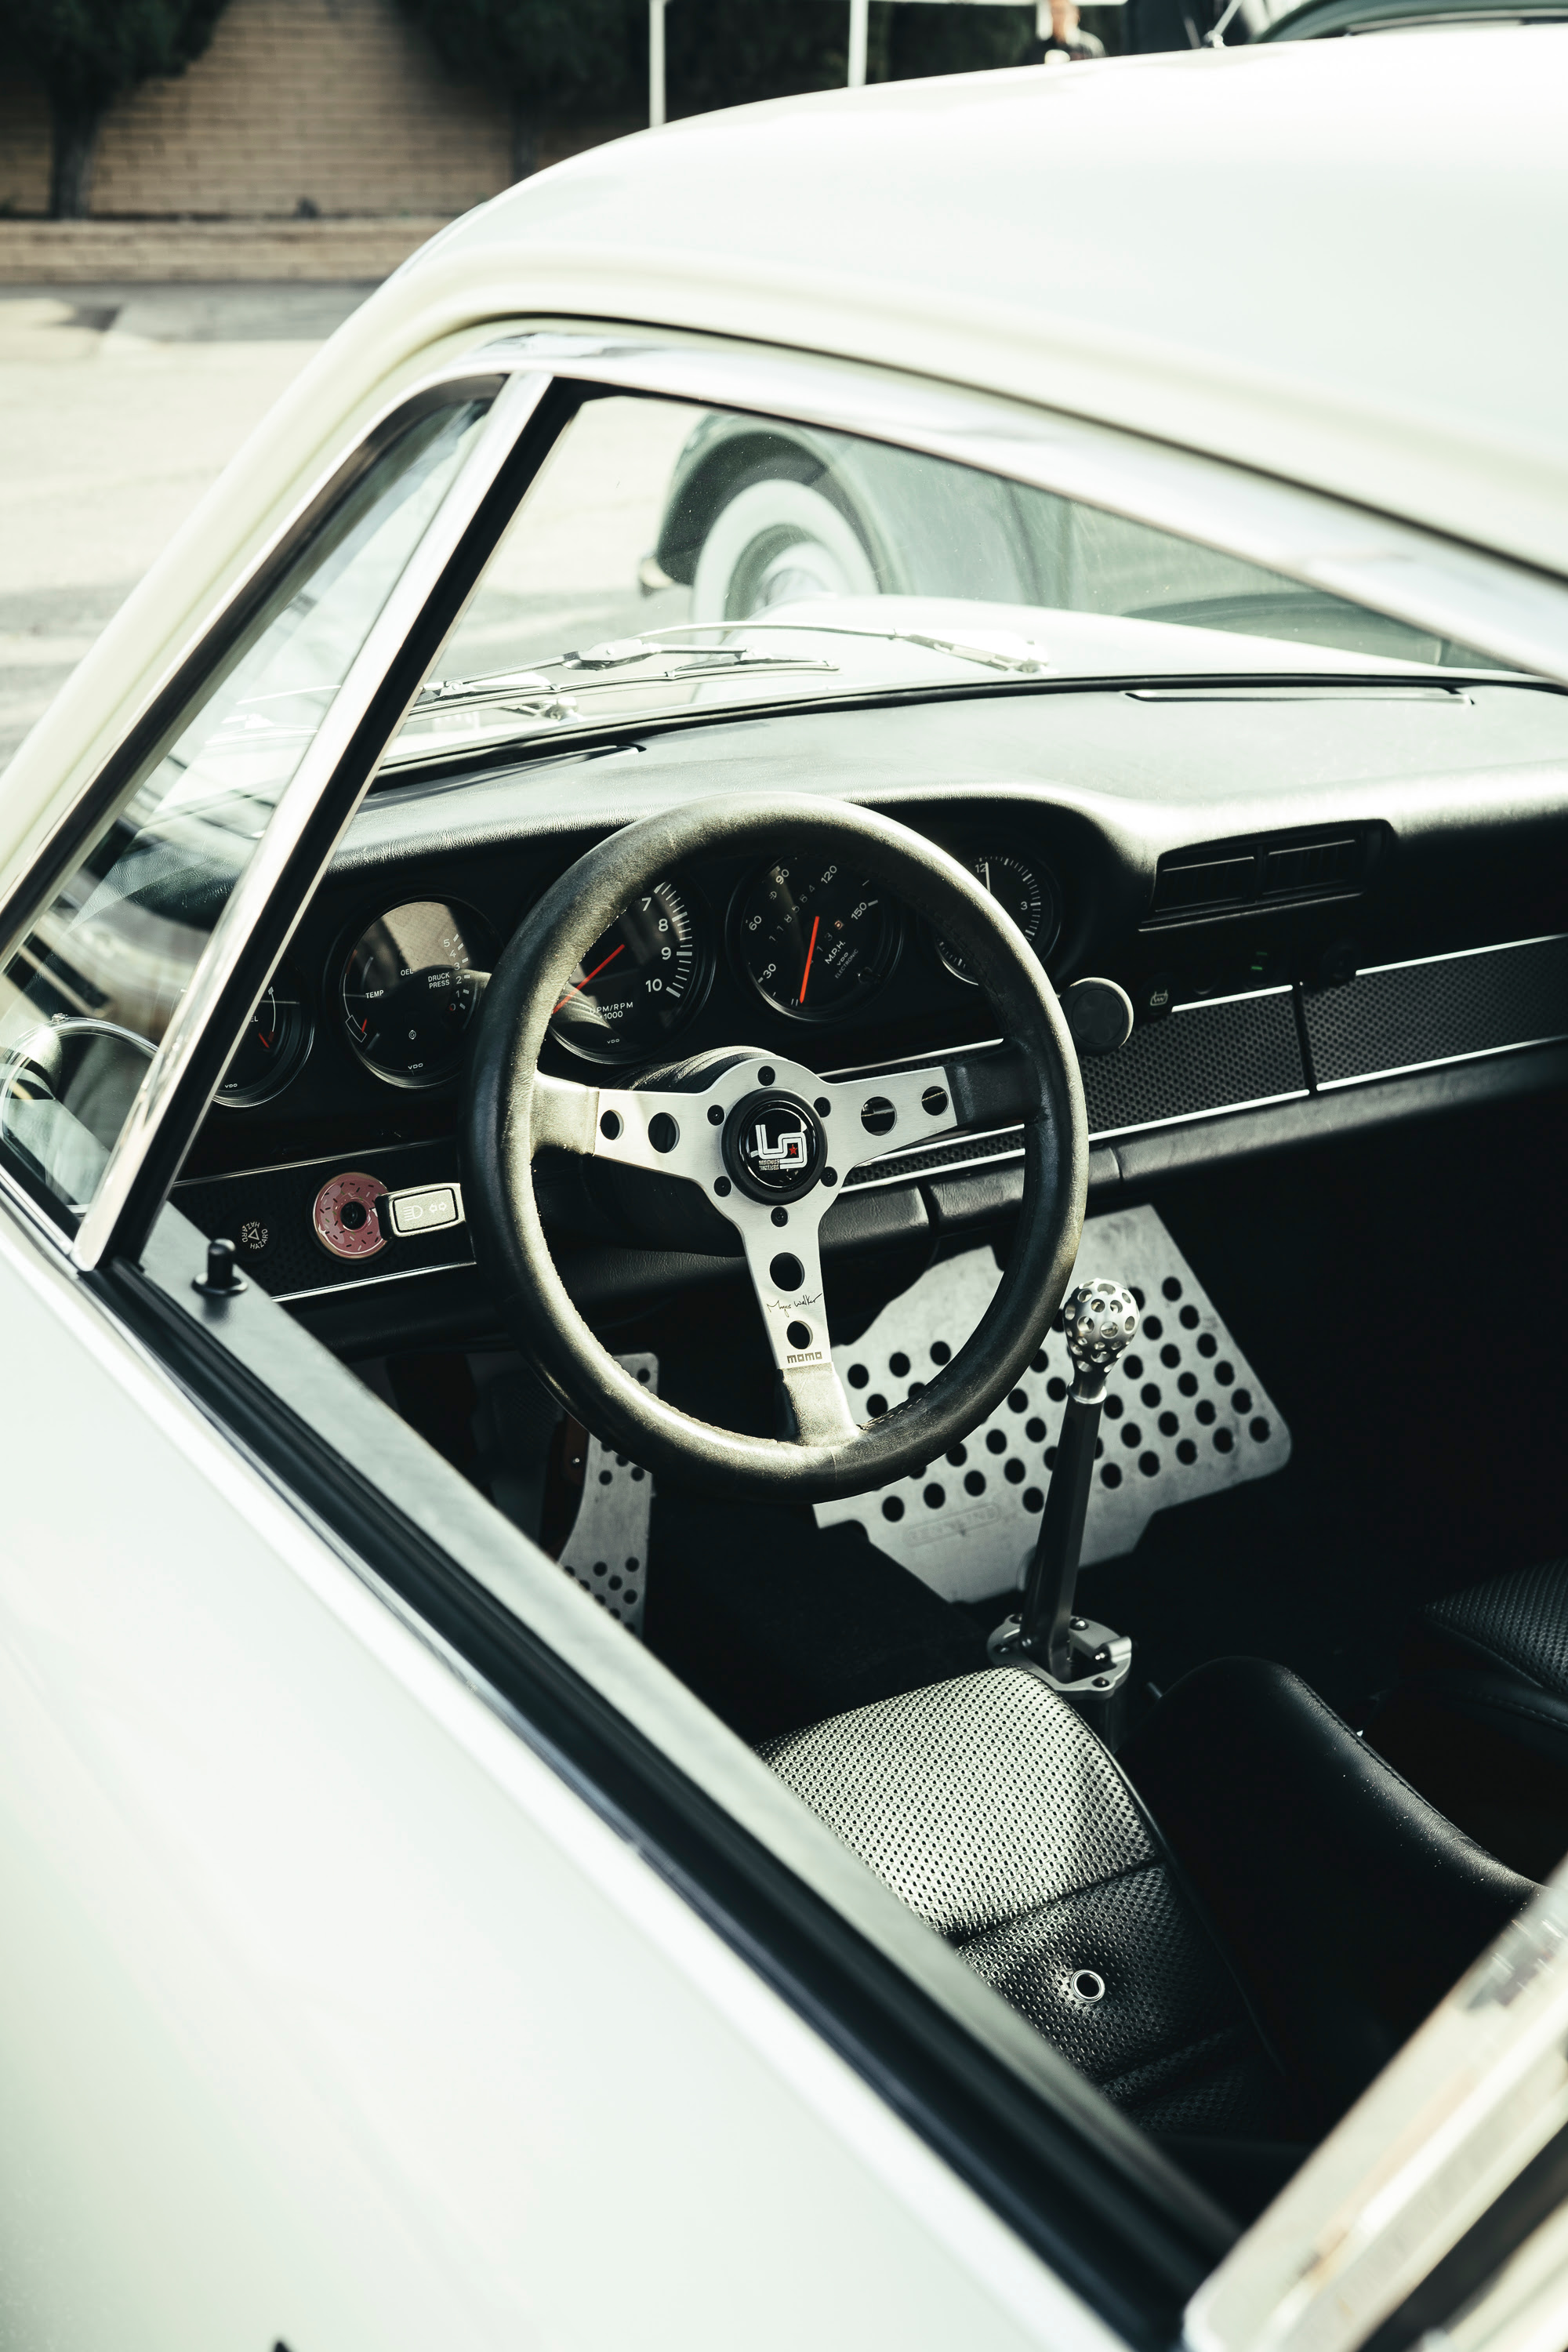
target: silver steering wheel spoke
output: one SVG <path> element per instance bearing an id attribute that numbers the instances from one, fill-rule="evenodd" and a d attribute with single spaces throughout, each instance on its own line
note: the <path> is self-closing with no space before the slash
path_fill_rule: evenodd
<path id="1" fill-rule="evenodd" d="M 687 1181 L 698 1186 L 740 1236 L 765 1333 L 798 1442 L 811 1445 L 844 1442 L 858 1431 L 831 1358 L 817 1228 L 837 1195 L 839 1172 L 835 1158 L 838 1127 L 845 1126 L 851 1166 L 876 1149 L 868 1130 L 858 1123 L 851 1136 L 839 1110 L 859 1118 L 864 1089 L 828 1087 L 805 1066 L 759 1055 L 740 1056 L 701 1092 L 587 1087 L 538 1074 L 533 1081 L 532 1120 L 535 1143 Z M 911 1115 L 919 1096 L 903 1083 L 899 1108 Z M 921 1074 L 929 1087 L 941 1072 Z"/>
<path id="2" fill-rule="evenodd" d="M 841 1170 L 847 1171 L 891 1152 L 910 1149 L 950 1134 L 963 1123 L 955 1109 L 949 1071 L 937 1063 L 913 1070 L 901 1070 L 870 1077 L 830 1082 L 822 1088 L 832 1106 L 831 1121 L 834 1156 Z"/>
<path id="3" fill-rule="evenodd" d="M 538 1073 L 533 1080 L 531 1115 L 533 1143 L 686 1178 L 710 1189 L 722 1170 L 720 1132 L 708 1121 L 706 1098 L 689 1094 L 589 1087 Z"/>
<path id="4" fill-rule="evenodd" d="M 811 1444 L 833 1444 L 854 1436 L 858 1430 L 832 1358 L 818 1233 L 823 1208 L 818 1192 L 792 1213 L 786 1228 L 774 1224 L 772 1212 L 753 1202 L 743 1202 L 732 1218 L 741 1234 L 752 1282 L 779 1380 L 790 1409 L 796 1442 Z"/>
<path id="5" fill-rule="evenodd" d="M 859 1432 L 832 1360 L 818 1231 L 846 1173 L 864 1163 L 948 1136 L 975 1118 L 972 1067 L 962 1058 L 855 1079 L 826 1081 L 803 1066 L 759 1054 L 742 1054 L 712 1076 L 702 1091 L 588 1087 L 537 1073 L 532 1085 L 534 1141 L 693 1183 L 738 1232 L 795 1439 L 808 1445 L 840 1444 Z"/>

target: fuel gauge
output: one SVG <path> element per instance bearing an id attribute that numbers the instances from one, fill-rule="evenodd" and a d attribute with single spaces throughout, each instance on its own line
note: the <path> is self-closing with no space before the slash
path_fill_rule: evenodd
<path id="1" fill-rule="evenodd" d="M 313 1039 L 313 1026 L 297 978 L 286 967 L 280 970 L 262 996 L 220 1082 L 215 1100 L 228 1108 L 247 1108 L 268 1101 L 281 1092 L 303 1065 Z"/>

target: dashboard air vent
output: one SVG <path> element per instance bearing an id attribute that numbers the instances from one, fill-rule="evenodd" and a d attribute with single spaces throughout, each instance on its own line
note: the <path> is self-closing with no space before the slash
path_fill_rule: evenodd
<path id="1" fill-rule="evenodd" d="M 1163 861 L 1155 896 L 1156 911 L 1171 911 L 1242 901 L 1253 896 L 1257 862 L 1254 853 L 1187 864 Z"/>
<path id="2" fill-rule="evenodd" d="M 1160 861 L 1152 910 L 1156 918 L 1181 919 L 1298 899 L 1347 895 L 1363 887 L 1373 845 L 1372 828 L 1309 836 L 1269 836 L 1202 845 L 1172 853 Z"/>
<path id="3" fill-rule="evenodd" d="M 1301 844 L 1266 851 L 1264 861 L 1264 890 L 1268 894 L 1306 891 L 1355 885 L 1361 877 L 1362 844 L 1352 835 L 1329 841 Z"/>

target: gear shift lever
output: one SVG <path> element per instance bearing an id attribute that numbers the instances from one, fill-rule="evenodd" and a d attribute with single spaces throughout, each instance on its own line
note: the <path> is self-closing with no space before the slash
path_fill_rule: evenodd
<path id="1" fill-rule="evenodd" d="M 1062 1314 L 1075 1379 L 1064 1412 L 1040 1532 L 1020 1612 L 1005 1619 L 990 1636 L 988 1649 L 993 1664 L 1026 1667 L 1041 1676 L 1092 1720 L 1108 1745 L 1113 1745 L 1131 1666 L 1131 1639 L 1075 1614 L 1075 1589 L 1108 1371 L 1136 1335 L 1140 1317 L 1132 1293 L 1119 1284 L 1099 1279 L 1078 1286 L 1064 1302 Z"/>

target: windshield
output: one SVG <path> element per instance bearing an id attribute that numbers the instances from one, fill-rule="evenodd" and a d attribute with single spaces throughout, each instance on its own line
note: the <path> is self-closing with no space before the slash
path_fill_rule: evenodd
<path id="1" fill-rule="evenodd" d="M 976 469 L 863 439 L 678 403 L 616 394 L 589 401 L 560 437 L 430 671 L 386 764 L 394 769 L 456 749 L 692 710 L 1014 677 L 1072 678 L 1317 671 L 1337 674 L 1500 667 L 1480 654 L 1190 541 Z"/>

